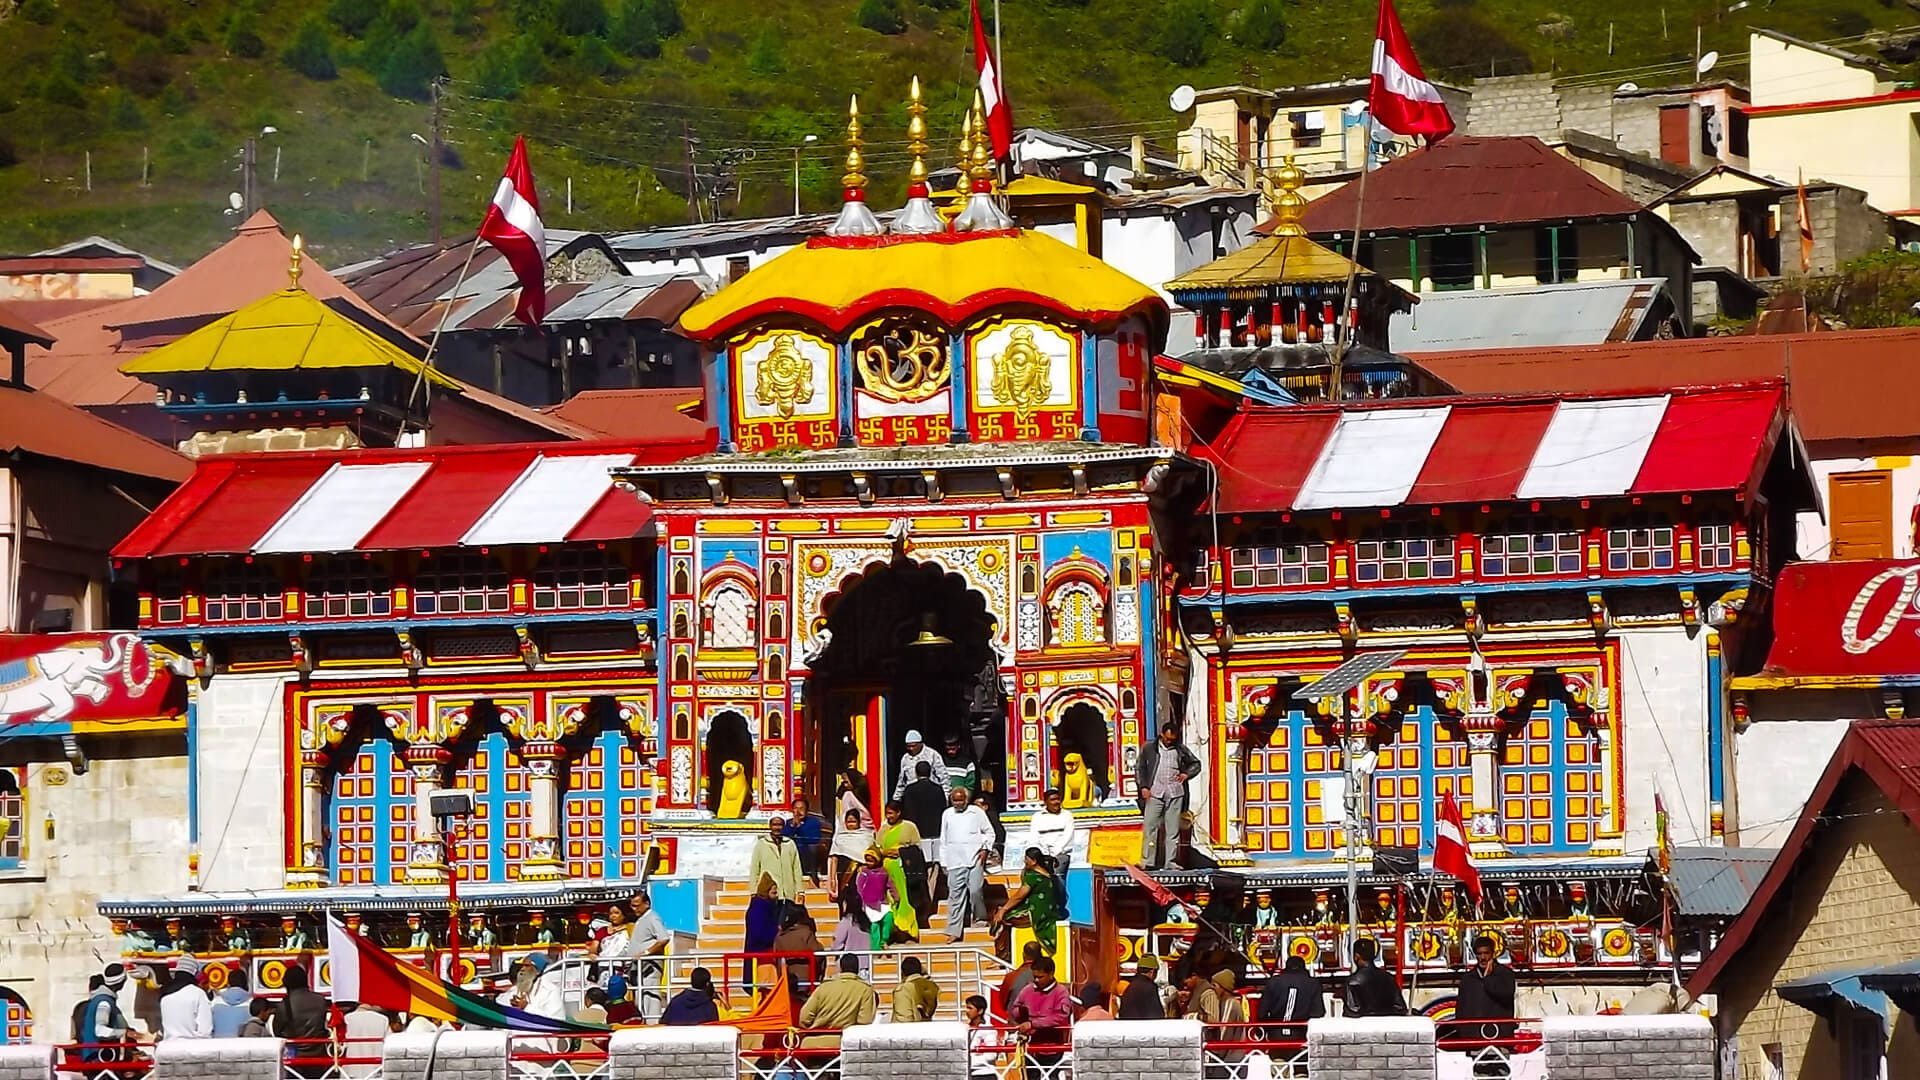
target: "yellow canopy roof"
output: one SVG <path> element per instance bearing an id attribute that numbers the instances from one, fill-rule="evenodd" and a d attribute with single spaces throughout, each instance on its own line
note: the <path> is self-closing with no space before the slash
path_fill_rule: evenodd
<path id="1" fill-rule="evenodd" d="M 928 312 L 950 326 L 961 326 L 989 309 L 1027 305 L 1049 310 L 1072 322 L 1105 326 L 1137 312 L 1155 327 L 1155 350 L 1163 346 L 1168 313 L 1165 302 L 1153 289 L 1072 246 L 1038 232 L 1007 230 L 981 233 L 943 233 L 924 236 L 818 237 L 773 259 L 682 314 L 680 327 L 696 339 L 715 340 L 759 318 L 776 315 L 800 316 L 834 333 L 843 332 L 884 308 L 905 308 Z"/>
<path id="2" fill-rule="evenodd" d="M 169 374 L 209 371 L 246 371 L 390 367 L 414 375 L 424 366 L 419 359 L 333 309 L 303 289 L 292 287 L 275 292 L 173 342 L 127 361 L 119 370 L 130 375 Z M 451 389 L 459 387 L 455 380 L 430 367 L 425 377 L 435 385 Z"/>
<path id="3" fill-rule="evenodd" d="M 1274 235 L 1261 238 L 1245 248 L 1197 268 L 1166 285 L 1168 291 L 1250 288 L 1281 284 L 1345 281 L 1350 271 L 1360 276 L 1375 276 L 1364 267 L 1356 267 L 1344 256 L 1300 235 Z"/>

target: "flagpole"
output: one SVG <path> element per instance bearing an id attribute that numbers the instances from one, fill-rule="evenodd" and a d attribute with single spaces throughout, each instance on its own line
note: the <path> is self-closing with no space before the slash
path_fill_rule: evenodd
<path id="1" fill-rule="evenodd" d="M 1348 258 L 1349 265 L 1342 300 L 1342 308 L 1337 318 L 1335 346 L 1332 354 L 1328 401 L 1339 401 L 1344 397 L 1343 374 L 1345 355 L 1351 343 L 1352 324 L 1359 314 L 1353 296 L 1356 280 L 1367 176 L 1370 171 L 1371 153 L 1370 129 L 1373 122 L 1370 108 L 1363 116 L 1361 168 L 1356 195 L 1355 223 Z M 1417 292 L 1418 281 L 1411 283 Z"/>
<path id="2" fill-rule="evenodd" d="M 446 305 L 443 309 L 416 377 L 405 404 L 398 434 L 404 435 L 414 402 L 420 394 L 427 370 L 431 365 L 451 311 L 459 303 L 461 290 L 482 239 L 477 231 Z M 424 421 L 421 429 L 424 436 Z"/>

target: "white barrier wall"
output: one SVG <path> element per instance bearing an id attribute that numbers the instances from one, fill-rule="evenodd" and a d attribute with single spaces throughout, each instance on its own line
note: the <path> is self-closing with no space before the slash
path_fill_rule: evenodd
<path id="1" fill-rule="evenodd" d="M 212 1039 L 165 1039 L 152 1047 L 154 1080 L 282 1080 L 284 1049 L 284 1042 L 278 1038 Z"/>
<path id="2" fill-rule="evenodd" d="M 649 1027 L 617 1031 L 609 1041 L 609 1076 L 627 1080 L 738 1080 L 740 1033 L 735 1027 Z"/>
<path id="3" fill-rule="evenodd" d="M 509 1033 L 502 1031 L 464 1030 L 443 1032 L 437 1033 L 405 1033 L 389 1036 L 385 1043 L 382 1076 L 385 1080 L 508 1080 Z"/>
<path id="4" fill-rule="evenodd" d="M 841 1077 L 845 1080 L 892 1080 L 905 1076 L 922 1077 L 928 1080 L 968 1080 L 967 1027 L 959 1022 L 936 1021 L 932 1022 L 866 1025 L 848 1029 L 842 1037 Z"/>

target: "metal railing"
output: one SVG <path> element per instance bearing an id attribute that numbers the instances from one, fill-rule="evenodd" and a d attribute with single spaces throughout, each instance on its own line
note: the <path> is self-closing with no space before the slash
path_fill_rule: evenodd
<path id="1" fill-rule="evenodd" d="M 1307 1080 L 1309 1075 L 1306 1025 L 1253 1022 L 1210 1025 L 1205 1027 L 1203 1035 L 1203 1077 L 1207 1080 Z"/>
<path id="2" fill-rule="evenodd" d="M 604 1080 L 610 1075 L 608 1057 L 607 1036 L 569 1037 L 522 1035 L 509 1036 L 509 1075 L 527 1080 Z"/>
<path id="3" fill-rule="evenodd" d="M 379 1080 L 384 1074 L 384 1037 L 379 1038 L 317 1039 L 290 1039 L 286 1041 L 281 1075 L 288 1080 Z"/>
<path id="4" fill-rule="evenodd" d="M 990 1054 L 992 1071 L 1002 1080 L 1068 1080 L 1072 1076 L 1073 1066 L 1070 1030 L 1062 1032 L 1042 1031 L 1038 1040 L 1010 1025 L 988 1025 L 970 1029 L 969 1045 L 970 1069 L 976 1074 Z M 1067 1035 L 1068 1041 L 1064 1043 L 1057 1041 L 1060 1033 Z"/>
<path id="5" fill-rule="evenodd" d="M 782 1036 L 761 1036 L 743 1035 L 739 1055 L 739 1075 L 746 1080 L 838 1080 L 841 1066 L 840 1030 L 819 1030 L 815 1031 L 791 1031 Z"/>
<path id="6" fill-rule="evenodd" d="M 123 1080 L 134 1077 L 145 1077 L 153 1068 L 149 1044 L 123 1043 L 85 1043 L 56 1045 L 55 1072 L 71 1073 L 89 1080 Z"/>
<path id="7" fill-rule="evenodd" d="M 1543 1035 L 1539 1019 L 1444 1021 L 1437 1026 L 1436 1056 L 1442 1060 L 1442 1074 L 1501 1080 L 1517 1076 L 1545 1075 Z"/>

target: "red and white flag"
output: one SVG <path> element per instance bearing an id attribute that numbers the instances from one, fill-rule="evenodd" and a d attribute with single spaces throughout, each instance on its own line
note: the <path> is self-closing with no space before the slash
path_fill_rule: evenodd
<path id="1" fill-rule="evenodd" d="M 1369 107 L 1374 121 L 1396 134 L 1425 137 L 1429 142 L 1437 142 L 1455 130 L 1455 125 L 1437 88 L 1424 75 L 1390 0 L 1381 0 L 1373 52 Z"/>
<path id="2" fill-rule="evenodd" d="M 515 317 L 527 325 L 538 325 L 546 314 L 545 265 L 545 241 L 534 180 L 528 160 L 524 135 L 516 140 L 506 171 L 497 188 L 479 231 L 479 237 L 494 246 L 509 263 L 521 287 L 521 295 L 514 312 Z"/>
<path id="3" fill-rule="evenodd" d="M 1013 133 L 1011 110 L 1006 100 L 997 59 L 989 42 L 982 19 L 978 0 L 972 0 L 973 50 L 977 68 L 979 91 L 984 104 L 987 126 L 994 158 L 999 161 L 1010 160 Z"/>
<path id="4" fill-rule="evenodd" d="M 1482 894 L 1482 887 L 1465 838 L 1465 831 L 1461 811 L 1451 791 L 1442 794 L 1436 823 L 1433 868 L 1435 872 L 1448 874 L 1463 884 L 1474 902 L 1478 903 Z"/>

